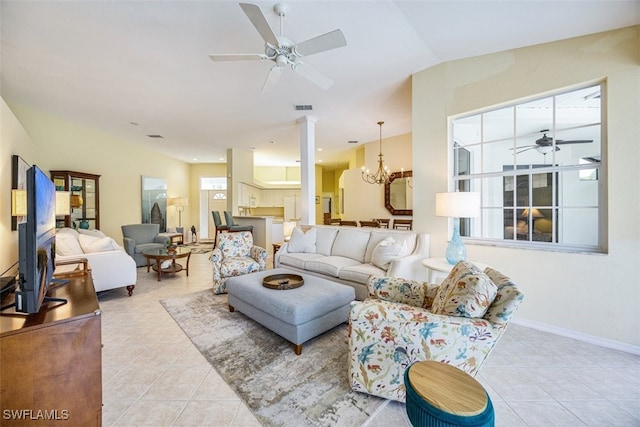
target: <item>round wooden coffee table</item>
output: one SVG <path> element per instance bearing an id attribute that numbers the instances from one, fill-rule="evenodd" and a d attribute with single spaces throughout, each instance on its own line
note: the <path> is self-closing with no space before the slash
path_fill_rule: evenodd
<path id="1" fill-rule="evenodd" d="M 191 249 L 180 246 L 173 249 L 159 248 L 150 249 L 143 251 L 143 254 L 147 260 L 147 272 L 149 272 L 151 267 L 152 269 L 157 272 L 157 280 L 161 282 L 162 274 L 173 274 L 185 270 L 187 277 L 189 274 L 189 261 L 191 253 Z M 184 267 L 175 261 L 181 258 L 186 258 L 186 262 Z M 163 261 L 171 260 L 169 266 L 162 268 Z M 151 265 L 151 260 L 155 260 L 155 265 Z"/>
<path id="2" fill-rule="evenodd" d="M 466 426 L 481 427 L 494 425 L 494 409 L 488 395 L 480 383 L 464 371 L 445 363 L 433 361 L 422 361 L 414 364 L 405 371 L 406 403 L 406 413 L 414 426 Z"/>

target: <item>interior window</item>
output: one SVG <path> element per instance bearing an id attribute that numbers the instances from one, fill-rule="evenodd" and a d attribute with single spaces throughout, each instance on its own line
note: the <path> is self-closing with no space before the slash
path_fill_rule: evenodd
<path id="1" fill-rule="evenodd" d="M 489 241 L 494 244 L 599 252 L 605 249 L 604 199 L 605 180 L 602 155 L 605 131 L 602 115 L 603 83 L 512 104 L 453 119 L 451 125 L 454 188 L 459 191 L 481 192 L 482 205 L 480 218 L 461 219 L 461 235 L 478 241 Z"/>

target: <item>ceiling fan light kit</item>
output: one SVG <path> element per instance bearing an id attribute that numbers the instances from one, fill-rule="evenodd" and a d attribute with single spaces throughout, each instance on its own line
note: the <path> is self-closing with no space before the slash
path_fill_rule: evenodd
<path id="1" fill-rule="evenodd" d="M 285 67 L 289 65 L 293 71 L 299 74 L 323 89 L 327 89 L 335 83 L 331 79 L 300 59 L 304 57 L 345 46 L 347 42 L 342 31 L 338 29 L 321 35 L 297 44 L 292 40 L 284 36 L 284 17 L 289 11 L 288 5 L 281 3 L 276 4 L 273 9 L 280 19 L 280 36 L 276 35 L 259 6 L 254 4 L 240 3 L 242 9 L 265 42 L 265 54 L 209 54 L 210 60 L 217 61 L 270 60 L 275 63 L 267 75 L 262 90 L 267 93 L 276 86 Z"/>

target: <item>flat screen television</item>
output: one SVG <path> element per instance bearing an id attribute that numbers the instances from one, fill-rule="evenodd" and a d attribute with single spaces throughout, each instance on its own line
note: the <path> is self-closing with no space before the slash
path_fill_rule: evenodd
<path id="1" fill-rule="evenodd" d="M 19 224 L 18 231 L 19 256 L 18 289 L 15 293 L 15 311 L 25 313 L 37 313 L 44 301 L 49 300 L 62 301 L 58 299 L 46 297 L 47 290 L 52 282 L 55 265 L 55 186 L 48 176 L 34 165 L 27 170 L 26 181 L 27 213 L 26 222 Z"/>

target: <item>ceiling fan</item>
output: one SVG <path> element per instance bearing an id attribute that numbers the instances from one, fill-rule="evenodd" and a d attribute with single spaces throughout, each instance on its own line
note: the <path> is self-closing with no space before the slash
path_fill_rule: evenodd
<path id="1" fill-rule="evenodd" d="M 539 132 L 543 132 L 543 136 L 536 140 L 534 144 L 520 147 L 510 148 L 511 150 L 515 150 L 513 154 L 519 154 L 526 151 L 530 150 L 535 149 L 542 154 L 545 155 L 553 151 L 554 147 L 554 142 L 553 138 L 546 135 L 549 129 L 544 129 Z M 555 151 L 559 151 L 560 149 L 559 145 L 589 143 L 593 142 L 593 140 L 555 140 Z"/>
<path id="2" fill-rule="evenodd" d="M 280 17 L 280 36 L 275 34 L 262 11 L 258 5 L 246 3 L 239 3 L 242 9 L 265 42 L 264 53 L 256 54 L 209 54 L 210 60 L 217 61 L 270 60 L 275 63 L 269 72 L 261 90 L 267 92 L 274 88 L 280 78 L 285 66 L 289 65 L 291 69 L 322 88 L 327 89 L 333 84 L 332 80 L 301 60 L 303 57 L 345 46 L 347 42 L 342 31 L 338 29 L 310 39 L 300 43 L 296 43 L 283 35 L 283 18 L 290 8 L 284 3 L 277 3 L 272 10 Z"/>

